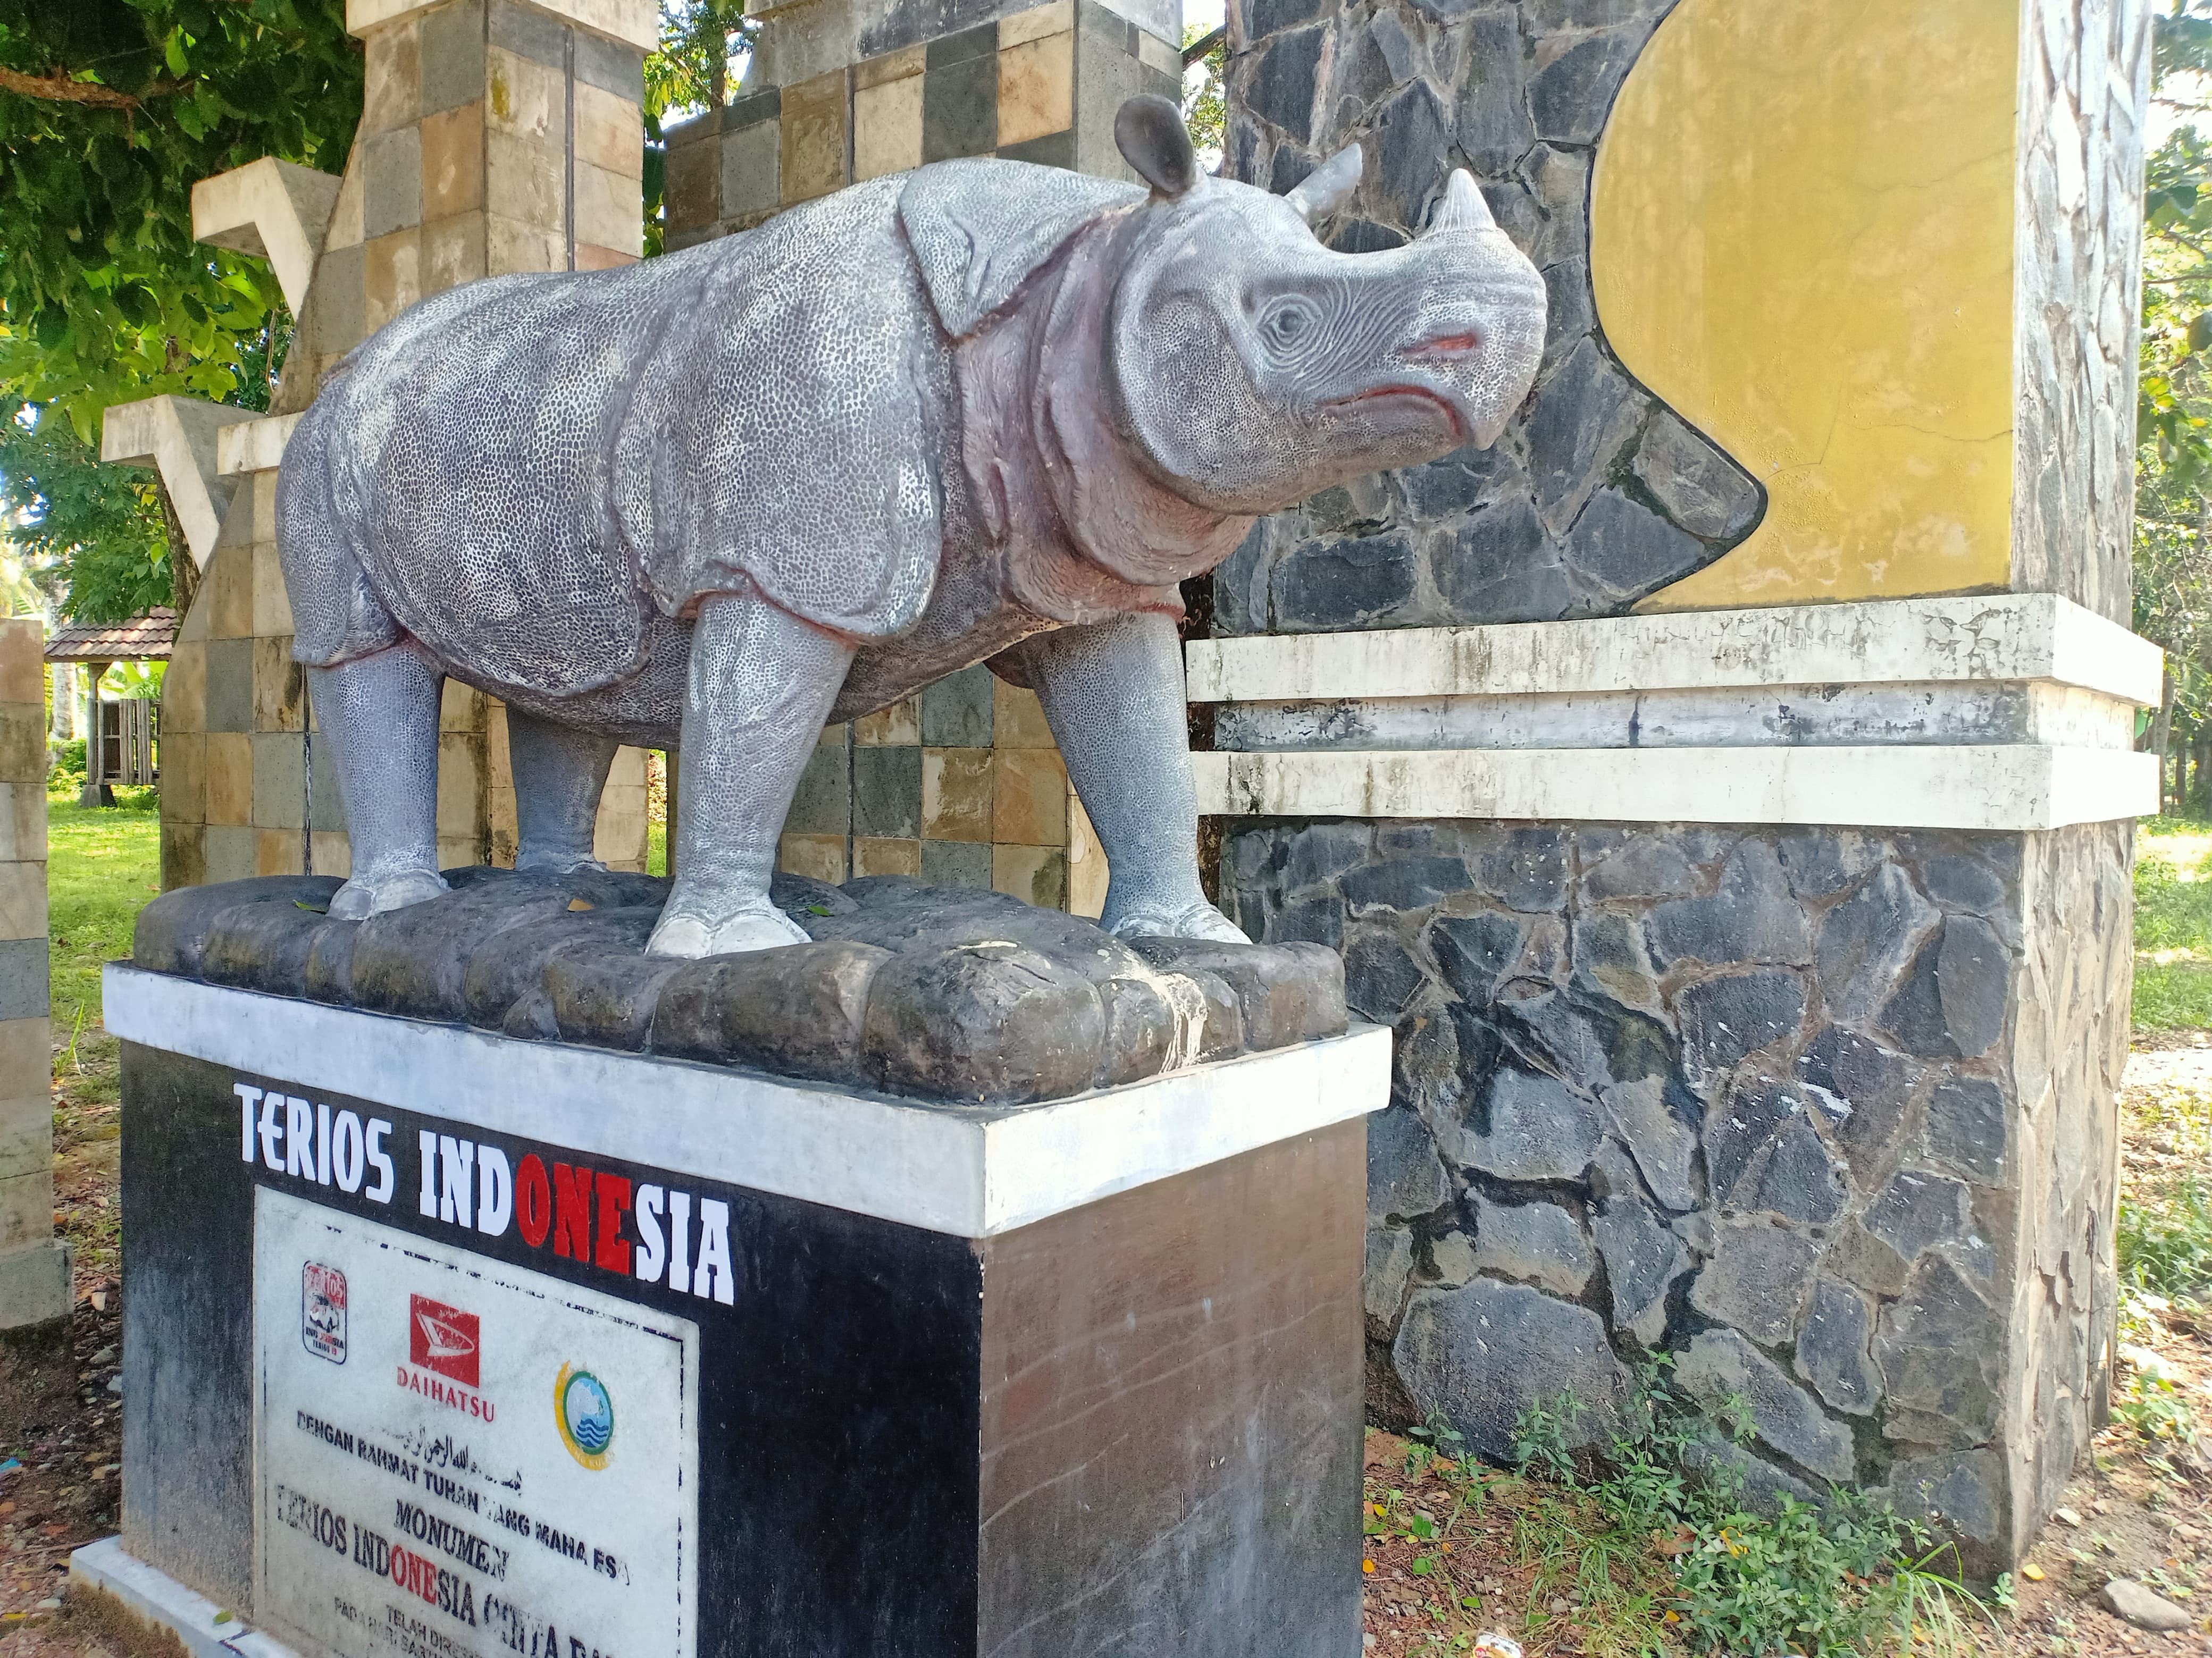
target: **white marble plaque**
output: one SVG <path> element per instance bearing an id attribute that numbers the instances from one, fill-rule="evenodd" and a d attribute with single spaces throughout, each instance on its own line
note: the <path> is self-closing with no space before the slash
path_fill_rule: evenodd
<path id="1" fill-rule="evenodd" d="M 693 1322 L 262 1188 L 256 1195 L 255 1335 L 258 1387 L 257 1594 L 260 1615 L 349 1658 L 692 1658 L 696 1636 L 698 1330 Z"/>

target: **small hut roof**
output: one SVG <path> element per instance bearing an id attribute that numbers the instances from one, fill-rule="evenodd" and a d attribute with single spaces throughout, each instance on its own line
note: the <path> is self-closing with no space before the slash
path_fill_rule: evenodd
<path id="1" fill-rule="evenodd" d="M 99 662 L 165 660 L 169 657 L 177 627 L 176 613 L 170 607 L 156 606 L 141 616 L 117 624 L 67 623 L 58 629 L 48 641 L 44 655 L 48 662 Z"/>

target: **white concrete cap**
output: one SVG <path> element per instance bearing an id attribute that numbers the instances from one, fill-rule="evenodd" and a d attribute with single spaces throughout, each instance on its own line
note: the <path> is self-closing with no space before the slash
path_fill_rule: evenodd
<path id="1" fill-rule="evenodd" d="M 1383 1109 L 1389 1100 L 1392 1044 L 1388 1029 L 1357 1025 L 1345 1036 L 1252 1055 L 1040 1105 L 997 1108 L 939 1106 L 708 1066 L 559 1043 L 520 1041 L 472 1029 L 212 986 L 116 963 L 104 969 L 105 1025 L 119 1038 L 234 1068 L 241 1080 L 266 1079 L 387 1104 L 591 1154 L 629 1160 L 962 1237 L 992 1236 L 1112 1195 Z"/>
<path id="2" fill-rule="evenodd" d="M 2026 593 L 1968 598 L 1913 598 L 1455 628 L 1387 629 L 1201 640 L 1187 646 L 1190 701 L 1239 702 L 1347 697 L 1380 698 L 1462 695 L 1538 695 L 1684 688 L 2052 680 L 2154 706 L 2161 700 L 2162 653 L 2151 642 L 2057 594 Z"/>
<path id="3" fill-rule="evenodd" d="M 218 443 L 225 428 L 262 419 L 252 411 L 179 396 L 164 396 L 108 408 L 104 415 L 100 459 L 108 463 L 152 467 L 159 471 L 195 562 L 204 568 L 210 556 L 234 488 L 234 480 L 218 474 Z"/>
<path id="4" fill-rule="evenodd" d="M 650 53 L 659 45 L 659 16 L 654 0 L 529 0 L 535 8 L 603 36 Z M 349 33 L 360 35 L 377 27 L 402 21 L 432 9 L 445 0 L 346 0 L 346 24 Z"/>
<path id="5" fill-rule="evenodd" d="M 218 434 L 216 471 L 219 476 L 233 476 L 278 468 L 290 435 L 302 416 L 295 414 L 241 422 L 225 428 Z"/>
<path id="6" fill-rule="evenodd" d="M 191 197 L 193 234 L 198 240 L 269 259 L 294 318 L 301 316 L 342 182 L 341 178 L 268 156 L 195 184 Z"/>

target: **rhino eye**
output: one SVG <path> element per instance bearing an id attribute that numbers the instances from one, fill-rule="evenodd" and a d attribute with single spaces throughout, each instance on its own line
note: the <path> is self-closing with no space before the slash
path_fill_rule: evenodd
<path id="1" fill-rule="evenodd" d="M 1267 313 L 1261 322 L 1263 337 L 1270 346 L 1280 349 L 1293 346 L 1306 337 L 1319 320 L 1317 313 L 1310 304 L 1302 300 L 1292 299 L 1279 301 Z"/>

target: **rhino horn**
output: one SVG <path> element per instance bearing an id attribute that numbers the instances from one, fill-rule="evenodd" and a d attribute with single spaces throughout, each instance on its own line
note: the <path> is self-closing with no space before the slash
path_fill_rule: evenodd
<path id="1" fill-rule="evenodd" d="M 1310 226 L 1343 206 L 1349 198 L 1362 176 L 1364 160 L 1360 148 L 1353 143 L 1339 151 L 1286 194 L 1285 198 Z"/>
<path id="2" fill-rule="evenodd" d="M 1453 171 L 1443 196 L 1422 235 L 1425 237 L 1449 231 L 1479 231 L 1496 228 L 1496 222 L 1479 187 L 1466 168 Z"/>

